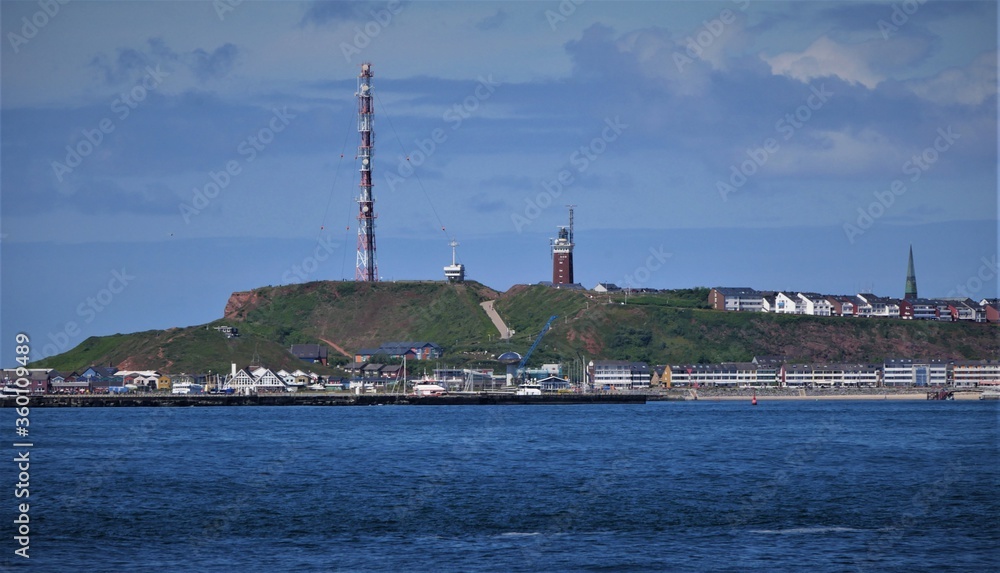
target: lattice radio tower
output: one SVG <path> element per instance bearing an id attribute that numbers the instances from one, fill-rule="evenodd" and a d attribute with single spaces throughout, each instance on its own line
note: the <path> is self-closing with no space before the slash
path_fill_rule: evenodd
<path id="1" fill-rule="evenodd" d="M 358 158 L 360 162 L 360 187 L 358 224 L 357 256 L 355 280 L 373 282 L 378 281 L 378 272 L 376 258 L 375 224 L 374 199 L 372 191 L 372 162 L 374 151 L 374 132 L 373 128 L 374 112 L 371 80 L 373 76 L 370 63 L 363 63 L 358 78 L 358 129 L 360 136 L 360 143 L 358 149 Z"/>

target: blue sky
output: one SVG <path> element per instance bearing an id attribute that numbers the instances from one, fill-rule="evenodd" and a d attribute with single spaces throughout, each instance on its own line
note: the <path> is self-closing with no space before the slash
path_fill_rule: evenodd
<path id="1" fill-rule="evenodd" d="M 200 324 L 220 317 L 229 293 L 261 286 L 354 277 L 357 178 L 356 83 L 361 61 L 373 62 L 376 103 L 375 185 L 379 271 L 384 280 L 440 279 L 454 238 L 469 277 L 498 289 L 551 279 L 548 241 L 567 220 L 566 204 L 576 204 L 576 279 L 588 287 L 604 281 L 659 288 L 721 285 L 902 296 L 908 245 L 913 244 L 920 292 L 923 296 L 997 296 L 997 7 L 995 2 L 470 2 L 4 2 L 0 7 L 0 262 L 0 363 L 12 361 L 15 332 L 30 334 L 35 358 L 68 349 L 91 335 Z"/>

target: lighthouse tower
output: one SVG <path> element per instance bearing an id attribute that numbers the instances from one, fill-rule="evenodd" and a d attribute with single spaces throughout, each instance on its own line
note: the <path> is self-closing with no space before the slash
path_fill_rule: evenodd
<path id="1" fill-rule="evenodd" d="M 553 276 L 552 281 L 553 285 L 574 284 L 573 252 L 574 246 L 574 235 L 573 231 L 574 219 L 574 205 L 569 205 L 569 226 L 559 226 L 558 237 L 551 242 L 553 265 Z"/>

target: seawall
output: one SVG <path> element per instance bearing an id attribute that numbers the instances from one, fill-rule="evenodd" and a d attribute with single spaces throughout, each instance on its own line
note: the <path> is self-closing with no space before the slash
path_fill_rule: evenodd
<path id="1" fill-rule="evenodd" d="M 267 394 L 243 396 L 210 394 L 196 395 L 143 394 L 133 395 L 52 395 L 30 396 L 29 407 L 179 407 L 202 406 L 365 406 L 388 405 L 511 405 L 556 404 L 644 404 L 647 396 L 640 394 L 558 394 L 535 396 L 519 396 L 511 394 L 481 393 L 448 395 L 437 397 L 424 397 L 384 394 Z M 0 407 L 15 407 L 15 398 L 6 396 L 0 403 Z"/>

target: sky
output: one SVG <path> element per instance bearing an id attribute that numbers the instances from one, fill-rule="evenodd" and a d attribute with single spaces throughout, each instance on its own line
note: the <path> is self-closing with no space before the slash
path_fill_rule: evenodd
<path id="1" fill-rule="evenodd" d="M 12 364 L 17 332 L 29 335 L 32 359 L 63 352 L 91 336 L 202 324 L 220 318 L 230 293 L 263 286 L 354 278 L 357 234 L 357 78 L 362 62 L 371 62 L 376 100 L 374 180 L 378 272 L 383 280 L 441 280 L 454 241 L 468 277 L 500 290 L 551 279 L 550 241 L 574 204 L 576 280 L 590 289 L 599 282 L 649 288 L 733 286 L 902 297 L 909 246 L 913 247 L 920 296 L 997 297 L 997 4 L 993 2 L 757 2 L 604 2 L 593 0 L 498 2 L 41 1 L 0 3 L 0 364 Z"/>

